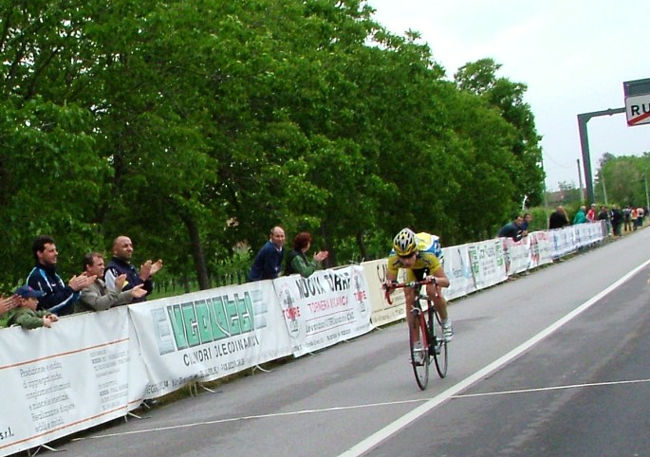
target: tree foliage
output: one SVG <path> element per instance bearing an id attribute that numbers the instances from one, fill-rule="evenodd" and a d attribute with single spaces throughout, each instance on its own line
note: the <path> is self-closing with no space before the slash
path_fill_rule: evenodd
<path id="1" fill-rule="evenodd" d="M 315 246 L 329 249 L 334 264 L 384 256 L 394 233 L 405 225 L 439 234 L 446 245 L 492 236 L 525 195 L 539 200 L 543 183 L 539 140 L 530 108 L 524 101 L 526 86 L 496 75 L 500 65 L 489 59 L 465 65 L 451 82 L 426 45 L 420 43 L 417 32 L 396 36 L 374 21 L 371 7 L 359 0 L 248 0 L 244 2 L 130 0 L 74 2 L 46 0 L 0 1 L 0 91 L 0 212 L 3 234 L 9 242 L 1 268 L 4 283 L 15 283 L 29 271 L 31 239 L 42 232 L 56 237 L 64 274 L 76 274 L 84 251 L 108 249 L 114 236 L 127 233 L 135 241 L 137 261 L 152 257 L 165 258 L 164 274 L 198 279 L 201 287 L 209 287 L 212 274 L 241 259 L 243 245 L 256 249 L 265 241 L 270 227 L 282 223 L 290 240 L 300 230 L 312 231 Z"/>

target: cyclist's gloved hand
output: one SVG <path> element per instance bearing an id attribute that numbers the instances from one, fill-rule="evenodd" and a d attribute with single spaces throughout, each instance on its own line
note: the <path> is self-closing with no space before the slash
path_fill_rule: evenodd
<path id="1" fill-rule="evenodd" d="M 432 283 L 436 285 L 437 285 L 437 281 L 435 276 L 431 275 L 428 275 L 426 278 L 427 281 Z"/>
<path id="2" fill-rule="evenodd" d="M 392 291 L 394 285 L 397 284 L 397 281 L 393 280 L 385 280 L 383 286 L 384 289 L 388 291 Z"/>

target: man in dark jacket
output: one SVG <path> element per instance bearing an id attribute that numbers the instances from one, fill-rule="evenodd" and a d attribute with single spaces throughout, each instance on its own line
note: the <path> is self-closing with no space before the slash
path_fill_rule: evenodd
<path id="1" fill-rule="evenodd" d="M 116 291 L 118 288 L 116 281 L 119 276 L 123 274 L 127 277 L 120 291 L 127 291 L 140 284 L 147 292 L 147 296 L 153 289 L 153 284 L 150 278 L 163 267 L 163 261 L 160 259 L 153 263 L 149 258 L 141 267 L 139 272 L 131 263 L 131 259 L 134 250 L 131 239 L 127 236 L 122 235 L 115 238 L 113 245 L 113 256 L 106 269 L 104 276 L 105 285 L 109 289 Z M 144 301 L 146 296 L 134 298 L 133 303 Z"/>
<path id="2" fill-rule="evenodd" d="M 526 234 L 523 228 L 523 224 L 524 220 L 522 215 L 518 215 L 515 220 L 505 225 L 500 229 L 498 233 L 498 237 L 511 238 L 515 241 L 520 241 Z"/>
<path id="3" fill-rule="evenodd" d="M 67 286 L 56 271 L 58 252 L 53 238 L 46 235 L 41 235 L 34 240 L 32 250 L 36 264 L 27 277 L 27 285 L 44 294 L 38 298 L 38 309 L 61 315 L 73 314 L 74 304 L 79 298 L 79 291 L 91 284 L 97 278 L 93 276 L 88 276 L 83 273 L 72 277 Z"/>
<path id="4" fill-rule="evenodd" d="M 269 239 L 259 251 L 256 256 L 248 276 L 248 281 L 257 281 L 265 279 L 273 279 L 277 278 L 281 270 L 284 253 L 285 233 L 283 227 L 276 226 L 271 229 Z"/>

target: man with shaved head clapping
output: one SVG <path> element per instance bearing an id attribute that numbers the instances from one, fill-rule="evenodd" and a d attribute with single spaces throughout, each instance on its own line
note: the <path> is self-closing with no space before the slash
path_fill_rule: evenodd
<path id="1" fill-rule="evenodd" d="M 128 236 L 121 235 L 114 239 L 112 251 L 113 256 L 106 269 L 104 279 L 107 287 L 112 290 L 117 290 L 116 281 L 122 274 L 126 276 L 121 290 L 126 291 L 142 283 L 142 288 L 146 290 L 148 295 L 153 289 L 151 277 L 162 268 L 163 264 L 161 258 L 154 262 L 149 259 L 142 264 L 139 272 L 131 263 L 131 259 L 134 251 L 132 241 Z M 145 301 L 146 296 L 139 298 L 135 298 L 133 302 Z"/>

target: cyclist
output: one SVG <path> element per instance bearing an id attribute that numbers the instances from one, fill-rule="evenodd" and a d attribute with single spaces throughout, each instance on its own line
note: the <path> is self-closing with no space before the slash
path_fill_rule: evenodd
<path id="1" fill-rule="evenodd" d="M 431 283 L 426 285 L 426 290 L 440 316 L 443 330 L 443 336 L 447 342 L 453 338 L 453 329 L 447 311 L 447 303 L 441 292 L 441 287 L 449 287 L 450 282 L 440 262 L 442 252 L 437 236 L 423 232 L 416 234 L 408 228 L 403 228 L 395 237 L 393 241 L 393 249 L 388 257 L 387 264 L 386 285 L 388 286 L 397 279 L 398 269 L 405 268 L 407 275 L 406 282 L 417 281 L 425 279 L 432 279 Z M 411 288 L 404 288 L 407 321 L 409 325 L 413 327 L 413 320 L 411 312 L 415 299 L 415 291 Z M 418 328 L 412 327 L 417 332 Z"/>

